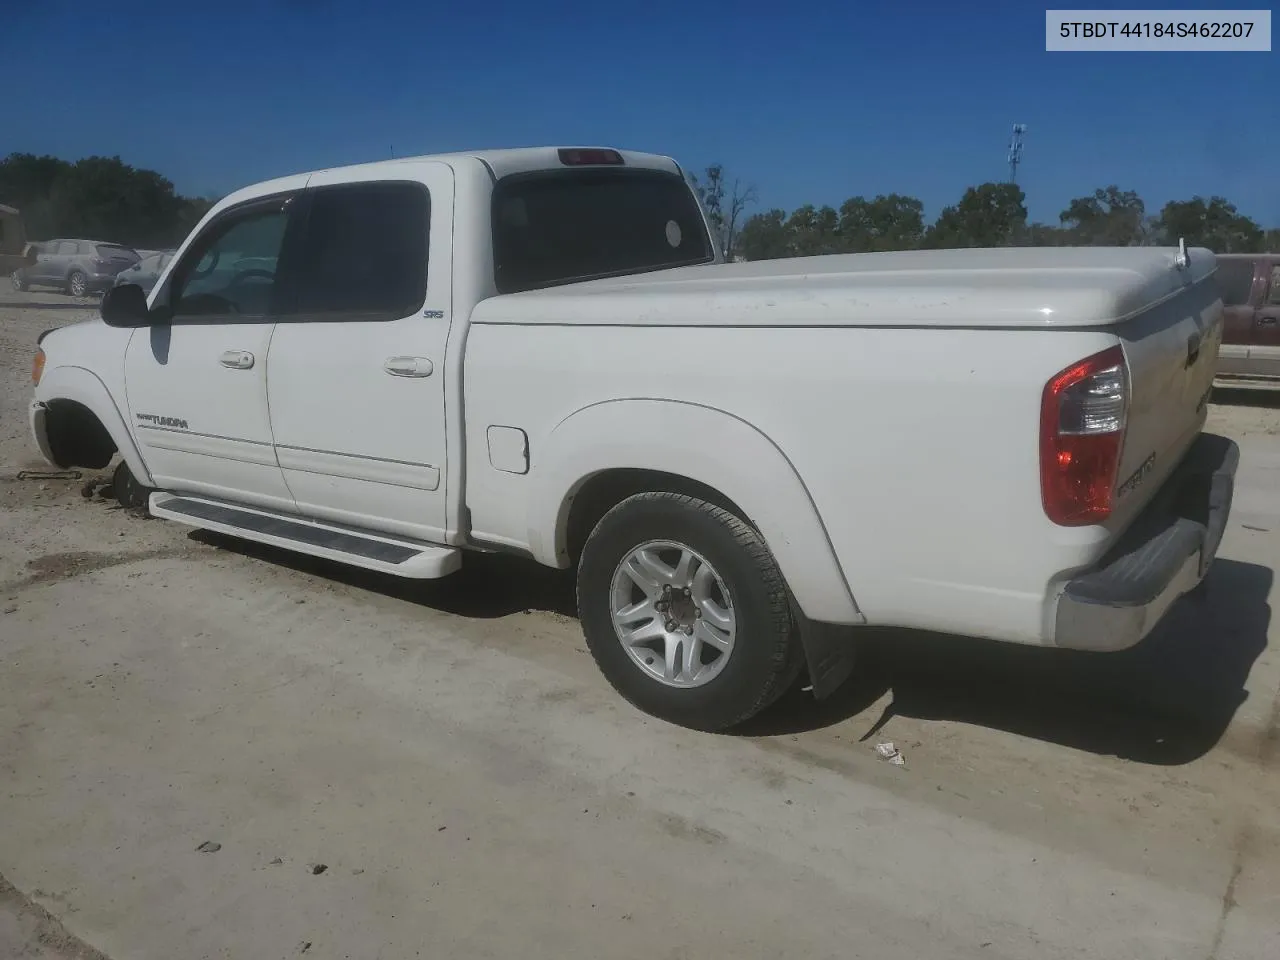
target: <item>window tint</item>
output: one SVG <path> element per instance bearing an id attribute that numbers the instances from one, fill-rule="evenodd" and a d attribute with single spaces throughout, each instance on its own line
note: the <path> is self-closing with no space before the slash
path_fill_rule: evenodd
<path id="1" fill-rule="evenodd" d="M 199 316 L 218 315 L 261 316 L 272 312 L 277 263 L 289 217 L 288 211 L 273 205 L 229 217 L 213 225 L 210 230 L 199 238 L 179 266 L 171 298 L 175 316 Z"/>
<path id="2" fill-rule="evenodd" d="M 398 319 L 418 312 L 426 298 L 430 200 L 426 189 L 417 183 L 379 182 L 319 188 L 312 194 L 305 238 L 302 242 L 296 320 L 339 317 L 372 321 Z"/>
<path id="3" fill-rule="evenodd" d="M 1234 259 L 1219 259 L 1217 265 L 1216 277 L 1225 307 L 1244 305 L 1249 302 L 1256 264 L 1252 260 Z"/>
<path id="4" fill-rule="evenodd" d="M 1270 278 L 1270 284 L 1268 302 L 1271 305 L 1280 305 L 1280 263 L 1272 266 Z"/>
<path id="5" fill-rule="evenodd" d="M 687 184 L 678 176 L 656 171 L 614 170 L 581 170 L 505 178 L 495 186 L 492 212 L 496 287 L 503 294 L 596 277 L 637 273 L 709 261 L 714 256 L 698 204 Z"/>
<path id="6" fill-rule="evenodd" d="M 108 244 L 98 243 L 96 247 L 96 254 L 99 258 L 107 260 L 122 260 L 137 261 L 140 257 L 134 249 L 115 244 Z"/>

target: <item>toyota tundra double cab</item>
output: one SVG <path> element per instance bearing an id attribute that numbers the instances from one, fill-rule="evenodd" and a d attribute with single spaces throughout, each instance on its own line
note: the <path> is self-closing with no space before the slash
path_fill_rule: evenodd
<path id="1" fill-rule="evenodd" d="M 1227 439 L 1202 432 L 1224 321 L 1210 251 L 1180 248 L 939 250 L 724 263 L 688 178 L 671 158 L 611 149 L 550 147 L 411 158 L 307 173 L 248 187 L 221 200 L 186 239 L 149 294 L 127 283 L 106 293 L 99 318 L 41 336 L 30 427 L 45 458 L 61 467 L 106 468 L 117 456 L 116 494 L 160 517 L 405 578 L 446 578 L 474 551 L 507 551 L 551 567 L 575 569 L 581 627 L 599 668 L 621 695 L 652 715 L 702 730 L 724 730 L 759 712 L 797 682 L 823 697 L 854 669 L 859 632 L 884 625 L 1104 652 L 1137 644 L 1176 600 L 1206 577 L 1227 520 L 1239 450 Z"/>

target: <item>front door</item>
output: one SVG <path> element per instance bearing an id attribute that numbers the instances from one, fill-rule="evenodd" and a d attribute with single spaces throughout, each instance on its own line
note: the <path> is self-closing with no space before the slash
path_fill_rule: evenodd
<path id="1" fill-rule="evenodd" d="M 296 304 L 277 324 L 268 359 L 268 396 L 277 457 L 300 514 L 429 541 L 443 540 L 445 527 L 445 356 L 451 310 L 453 172 L 443 162 L 426 161 L 399 164 L 378 179 L 350 182 L 351 172 L 317 173 L 304 194 L 306 224 L 298 257 L 299 280 Z"/>
<path id="2" fill-rule="evenodd" d="M 293 502 L 274 454 L 267 404 L 267 355 L 282 292 L 276 285 L 276 268 L 287 231 L 295 217 L 296 194 L 282 194 L 236 206 L 213 219 L 187 249 L 164 286 L 152 300 L 152 309 L 171 314 L 169 322 L 134 331 L 126 353 L 125 374 L 131 427 L 158 487 L 204 494 L 218 498 L 292 512 Z"/>

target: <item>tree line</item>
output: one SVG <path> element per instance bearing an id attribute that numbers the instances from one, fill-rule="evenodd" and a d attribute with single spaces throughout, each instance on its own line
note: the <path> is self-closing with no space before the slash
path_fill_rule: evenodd
<path id="1" fill-rule="evenodd" d="M 725 252 L 751 260 L 839 253 L 950 247 L 1105 245 L 1135 246 L 1176 244 L 1180 238 L 1220 253 L 1280 250 L 1280 229 L 1265 229 L 1220 195 L 1167 203 L 1153 216 L 1137 193 L 1111 184 L 1070 202 L 1055 225 L 1028 221 L 1025 193 L 1017 184 L 989 182 L 968 188 L 956 204 L 945 207 L 932 223 L 926 223 L 922 202 L 904 194 L 851 197 L 837 207 L 806 205 L 790 212 L 776 208 L 746 216 L 748 208 L 757 202 L 757 190 L 714 164 L 692 179 Z M 130 166 L 116 157 L 92 156 L 73 162 L 50 156 L 14 152 L 0 162 L 0 202 L 21 210 L 29 238 L 42 239 L 65 236 L 107 240 L 150 249 L 177 246 L 216 200 L 182 196 L 159 172 Z"/>
<path id="2" fill-rule="evenodd" d="M 20 210 L 28 237 L 37 240 L 68 237 L 116 242 L 144 249 L 159 249 L 177 246 L 216 201 L 206 198 L 181 196 L 167 178 L 152 170 L 136 168 L 115 157 L 90 156 L 74 162 L 47 155 L 12 153 L 0 162 L 0 202 Z"/>
<path id="3" fill-rule="evenodd" d="M 923 204 L 916 198 L 901 194 L 851 197 L 837 207 L 805 205 L 791 212 L 775 208 L 746 217 L 745 209 L 756 200 L 756 188 L 728 175 L 719 163 L 691 177 L 726 254 L 752 260 L 844 253 L 937 248 L 1018 246 L 1176 245 L 1183 237 L 1189 246 L 1204 246 L 1217 253 L 1280 251 L 1280 228 L 1265 229 L 1220 195 L 1166 203 L 1156 214 L 1150 214 L 1138 193 L 1110 185 L 1071 200 L 1055 225 L 1028 221 L 1025 193 L 1017 184 L 989 182 L 968 188 L 956 204 L 945 207 L 931 224 L 925 221 Z"/>

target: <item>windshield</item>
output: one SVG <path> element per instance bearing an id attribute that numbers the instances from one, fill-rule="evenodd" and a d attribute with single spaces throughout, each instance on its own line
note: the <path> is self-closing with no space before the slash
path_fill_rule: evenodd
<path id="1" fill-rule="evenodd" d="M 494 190 L 492 210 L 495 280 L 499 292 L 510 293 L 601 277 L 631 274 L 712 261 L 713 255 L 704 220 L 692 191 L 678 175 L 649 170 L 594 169 L 509 176 L 498 182 Z"/>

